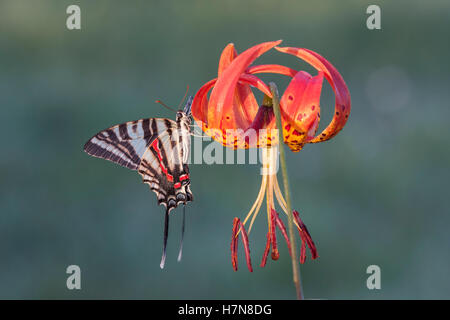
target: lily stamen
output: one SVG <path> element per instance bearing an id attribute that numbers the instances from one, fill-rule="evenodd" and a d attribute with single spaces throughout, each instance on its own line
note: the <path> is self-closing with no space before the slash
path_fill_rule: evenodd
<path id="1" fill-rule="evenodd" d="M 253 270 L 251 262 L 249 244 L 248 237 L 247 233 L 243 224 L 238 217 L 233 220 L 232 238 L 231 241 L 231 250 L 232 264 L 234 271 L 238 271 L 238 258 L 237 260 L 238 247 L 239 233 L 243 234 L 242 235 L 242 241 L 244 246 L 244 250 L 246 258 L 247 266 L 250 272 L 253 272 Z"/>

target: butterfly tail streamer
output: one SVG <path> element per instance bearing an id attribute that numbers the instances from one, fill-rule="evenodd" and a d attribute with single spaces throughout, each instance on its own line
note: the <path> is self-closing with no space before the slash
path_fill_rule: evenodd
<path id="1" fill-rule="evenodd" d="M 183 247 L 183 243 L 185 228 L 185 206 L 183 206 L 182 222 L 181 239 L 179 252 L 178 256 L 177 261 L 180 262 L 182 258 Z"/>
<path id="2" fill-rule="evenodd" d="M 165 218 L 164 232 L 163 249 L 162 257 L 160 265 L 160 268 L 163 269 L 165 264 L 166 256 L 166 251 L 168 235 L 169 223 L 169 209 L 166 209 Z"/>

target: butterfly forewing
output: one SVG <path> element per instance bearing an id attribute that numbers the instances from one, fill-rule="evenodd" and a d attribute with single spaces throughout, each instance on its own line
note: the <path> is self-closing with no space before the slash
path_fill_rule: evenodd
<path id="1" fill-rule="evenodd" d="M 145 152 L 154 139 L 165 132 L 170 127 L 176 127 L 176 123 L 173 120 L 154 118 L 128 122 L 103 130 L 90 139 L 84 146 L 84 151 L 95 157 L 106 159 L 133 170 L 137 170 L 139 166 L 142 157 Z"/>
<path id="2" fill-rule="evenodd" d="M 192 200 L 192 194 L 189 188 L 189 171 L 187 163 L 190 146 L 190 133 L 188 116 L 180 111 L 177 115 L 177 121 L 161 118 L 142 119 L 117 125 L 99 132 L 85 144 L 84 151 L 93 156 L 105 159 L 139 172 L 143 178 L 143 182 L 149 185 L 152 190 L 156 193 L 159 203 L 164 205 L 170 210 L 174 208 L 180 203 L 185 203 Z"/>

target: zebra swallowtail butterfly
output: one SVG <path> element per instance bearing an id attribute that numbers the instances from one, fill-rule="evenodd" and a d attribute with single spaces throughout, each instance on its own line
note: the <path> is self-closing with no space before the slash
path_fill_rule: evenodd
<path id="1" fill-rule="evenodd" d="M 167 239 L 168 235 L 169 217 L 170 212 L 180 204 L 186 205 L 187 202 L 193 201 L 193 196 L 190 189 L 190 183 L 188 163 L 190 147 L 191 106 L 193 98 L 189 96 L 183 111 L 177 111 L 176 121 L 163 118 L 152 118 L 122 123 L 99 132 L 85 144 L 84 151 L 92 156 L 106 159 L 133 170 L 137 170 L 142 177 L 144 182 L 155 192 L 159 203 L 165 207 L 165 214 L 163 252 L 160 267 L 163 268 L 165 263 Z M 184 234 L 185 214 L 183 206 L 182 239 Z M 181 240 L 178 261 L 181 261 L 183 240 Z"/>

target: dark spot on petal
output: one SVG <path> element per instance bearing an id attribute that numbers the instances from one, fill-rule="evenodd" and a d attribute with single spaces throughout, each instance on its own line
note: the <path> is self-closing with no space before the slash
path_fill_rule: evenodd
<path id="1" fill-rule="evenodd" d="M 292 95 L 290 95 L 289 94 L 288 99 L 292 101 L 294 99 Z"/>
<path id="2" fill-rule="evenodd" d="M 312 112 L 313 111 L 315 110 L 315 106 L 314 104 L 311 108 Z"/>

